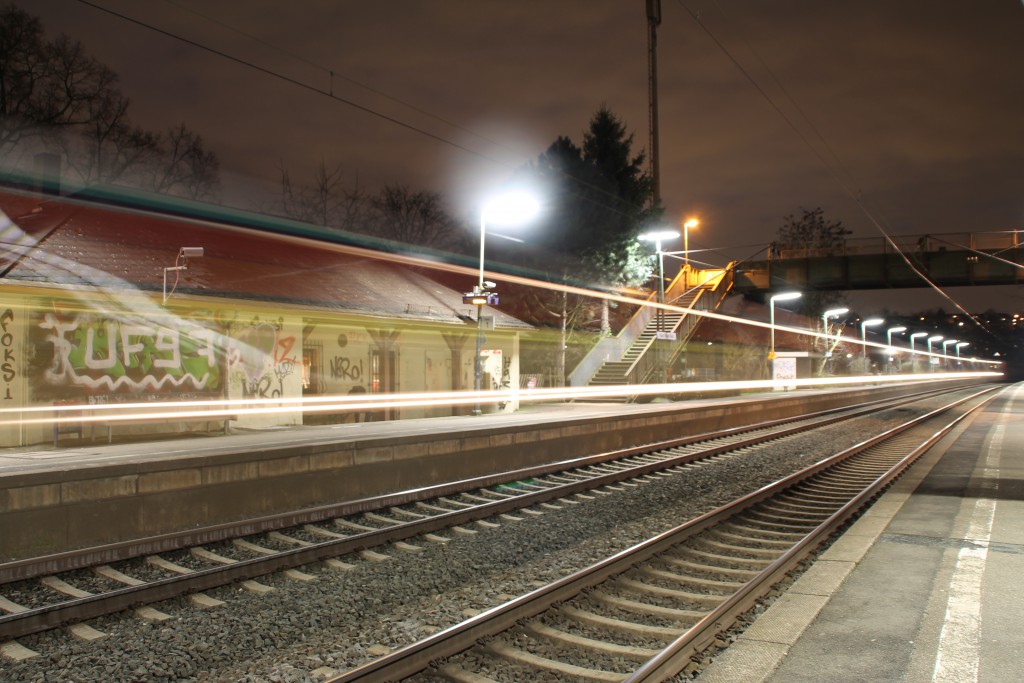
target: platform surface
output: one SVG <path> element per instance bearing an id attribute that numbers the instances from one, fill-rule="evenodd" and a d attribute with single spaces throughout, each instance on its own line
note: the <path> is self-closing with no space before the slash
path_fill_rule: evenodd
<path id="1" fill-rule="evenodd" d="M 640 416 L 726 404 L 757 403 L 769 398 L 781 398 L 844 391 L 806 389 L 798 391 L 755 393 L 738 396 L 714 397 L 681 401 L 659 401 L 648 403 L 541 403 L 524 406 L 517 412 L 354 423 L 320 426 L 305 426 L 247 430 L 234 428 L 229 435 L 190 435 L 152 440 L 122 440 L 109 444 L 102 438 L 80 442 L 76 439 L 68 439 L 56 448 L 47 443 L 29 447 L 0 449 L 0 486 L 4 477 L 28 472 L 134 463 L 168 461 L 186 457 L 241 452 L 252 452 L 287 445 L 316 445 L 330 443 L 357 443 L 379 438 L 402 437 L 443 433 L 457 434 L 522 427 L 538 427 L 568 421 L 619 417 L 632 414 Z"/>
<path id="2" fill-rule="evenodd" d="M 699 683 L 809 683 L 813 682 L 1008 683 L 1024 679 L 1024 384 L 1009 385 L 979 413 L 962 423 L 929 452 L 900 480 L 726 651 L 698 676 Z"/>

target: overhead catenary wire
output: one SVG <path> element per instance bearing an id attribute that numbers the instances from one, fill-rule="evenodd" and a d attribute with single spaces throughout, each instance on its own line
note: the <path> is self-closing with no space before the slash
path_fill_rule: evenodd
<path id="1" fill-rule="evenodd" d="M 314 61 L 295 52 L 282 47 L 263 38 L 241 30 L 225 22 L 171 0 L 163 0 L 163 2 L 236 34 L 293 59 L 312 68 L 324 71 L 329 76 L 329 94 L 333 96 L 333 81 L 338 79 L 378 96 L 407 108 L 417 113 L 444 124 L 478 139 L 511 152 L 516 151 L 500 142 L 400 98 L 344 75 L 335 69 Z"/>
<path id="2" fill-rule="evenodd" d="M 258 39 L 262 43 L 319 69 L 324 69 L 330 73 L 332 81 L 327 89 L 304 82 L 193 39 L 178 34 L 87 0 L 77 0 L 79 3 L 141 27 L 243 66 L 346 105 L 390 123 L 467 153 L 509 171 L 515 171 L 517 167 L 425 129 L 339 95 L 333 93 L 333 77 L 340 77 L 334 70 L 315 63 Z M 599 186 L 591 184 L 580 178 L 572 178 L 585 187 L 618 202 L 622 201 L 620 197 Z M 583 201 L 597 205 L 612 213 L 627 216 L 624 212 L 612 205 L 597 201 L 592 196 L 582 196 Z M 445 119 L 432 114 L 427 115 L 453 126 Z M 475 137 L 491 142 L 487 137 L 473 133 Z M 385 95 L 397 102 L 405 103 L 398 99 Z M 515 151 L 499 143 L 505 150 Z M 634 207 L 642 210 L 642 205 Z M 418 111 L 416 107 L 406 105 Z"/>
<path id="3" fill-rule="evenodd" d="M 859 191 L 854 191 L 849 183 L 840 176 L 840 170 L 852 181 L 852 175 L 818 129 L 810 120 L 764 61 L 747 42 L 748 48 L 756 55 L 758 60 L 794 106 L 797 111 L 835 160 L 834 164 L 829 162 L 804 134 L 797 125 L 782 109 L 768 93 L 741 64 L 701 18 L 699 11 L 694 11 L 682 0 L 677 0 L 678 3 L 776 112 L 826 169 L 843 193 L 854 203 L 911 270 L 932 289 L 970 319 L 981 329 L 993 337 L 997 336 L 977 318 L 921 271 L 899 247 L 880 221 L 864 202 Z M 731 19 L 729 14 L 722 12 L 726 17 Z"/>

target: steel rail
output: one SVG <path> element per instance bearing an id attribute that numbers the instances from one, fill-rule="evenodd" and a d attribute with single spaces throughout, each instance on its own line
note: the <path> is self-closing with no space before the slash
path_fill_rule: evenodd
<path id="1" fill-rule="evenodd" d="M 470 648 L 480 640 L 495 636 L 522 621 L 541 614 L 556 604 L 576 596 L 769 498 L 885 441 L 890 440 L 966 402 L 994 391 L 999 387 L 990 387 L 925 414 L 846 449 L 782 479 L 562 579 L 498 606 L 422 640 L 329 679 L 327 683 L 380 683 L 399 680 L 423 671 L 434 662 L 453 656 Z M 657 663 L 642 666 L 634 675 L 643 674 L 637 681 L 663 680 L 682 670 L 692 653 L 704 649 L 726 625 L 725 619 L 741 614 L 760 597 L 755 579 L 683 635 L 656 658 Z M 817 542 L 805 539 L 786 554 L 787 563 L 780 558 L 764 570 L 773 585 L 797 562 L 813 550 L 827 530 L 829 534 L 851 516 L 964 417 L 960 416 L 934 434 L 886 474 L 879 477 L 863 492 L 833 515 L 838 520 L 820 525 L 816 531 Z"/>
<path id="2" fill-rule="evenodd" d="M 558 499 L 734 450 L 770 441 L 876 411 L 879 404 L 901 405 L 922 398 L 870 402 L 867 407 L 836 409 L 794 419 L 789 418 L 725 430 L 721 432 L 682 438 L 564 462 L 557 472 L 565 471 L 567 462 L 571 469 L 578 469 L 581 459 L 587 465 L 649 453 L 717 438 L 770 428 L 781 423 L 802 422 L 822 416 L 811 424 L 792 425 L 779 430 L 644 464 L 532 492 L 389 527 L 283 551 L 271 556 L 262 556 L 123 588 L 0 616 L 0 638 L 15 638 L 55 628 L 70 622 L 78 622 L 116 612 L 246 580 L 472 522 Z M 537 467 L 515 472 L 530 472 L 533 477 Z M 432 489 L 447 489 L 449 485 Z M 942 392 L 924 392 L 929 395 Z"/>
<path id="3" fill-rule="evenodd" d="M 37 557 L 0 563 L 0 586 L 15 581 L 28 579 L 201 545 L 353 515 L 538 477 L 624 458 L 772 428 L 786 424 L 834 416 L 836 421 L 948 392 L 949 387 L 918 392 L 903 396 L 772 420 L 575 458 L 388 494 L 313 507 L 291 512 L 257 517 L 237 522 L 232 522 Z"/>

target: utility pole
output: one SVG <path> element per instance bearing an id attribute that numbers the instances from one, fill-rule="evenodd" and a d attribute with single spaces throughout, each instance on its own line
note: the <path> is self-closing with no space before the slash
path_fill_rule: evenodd
<path id="1" fill-rule="evenodd" d="M 660 187 L 658 123 L 656 31 L 661 22 L 661 0 L 646 0 L 646 7 L 648 26 L 648 55 L 649 89 L 650 170 L 652 182 L 652 207 L 660 204 Z"/>

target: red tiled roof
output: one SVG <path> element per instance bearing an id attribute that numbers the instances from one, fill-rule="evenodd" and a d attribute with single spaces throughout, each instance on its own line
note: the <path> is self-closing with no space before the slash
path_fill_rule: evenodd
<path id="1" fill-rule="evenodd" d="M 462 293 L 441 285 L 407 265 L 387 261 L 387 254 L 356 253 L 333 245 L 223 225 L 65 200 L 0 190 L 0 209 L 9 221 L 0 214 L 0 264 L 2 275 L 13 280 L 158 291 L 162 288 L 164 268 L 175 265 L 180 247 L 203 247 L 204 257 L 189 259 L 187 271 L 181 272 L 176 292 L 229 298 L 252 299 L 329 308 L 341 312 L 464 325 L 468 316 L 475 316 L 475 307 L 462 303 Z M 487 309 L 498 327 L 530 327 L 495 309 Z M 169 289 L 177 273 L 169 272 Z"/>

